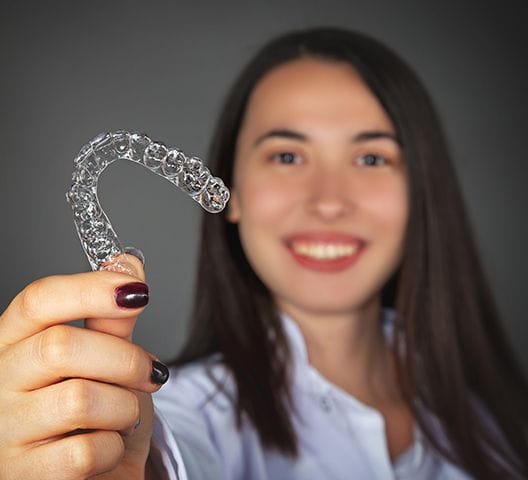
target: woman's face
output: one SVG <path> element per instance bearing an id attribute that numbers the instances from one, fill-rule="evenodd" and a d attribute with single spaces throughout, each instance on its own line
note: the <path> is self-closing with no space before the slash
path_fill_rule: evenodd
<path id="1" fill-rule="evenodd" d="M 280 308 L 289 313 L 340 314 L 361 310 L 380 298 L 380 290 L 399 264 L 408 213 L 407 183 L 402 155 L 392 123 L 378 101 L 351 66 L 345 63 L 306 59 L 299 59 L 277 67 L 262 78 L 251 95 L 237 142 L 232 194 L 227 219 L 238 224 L 241 241 L 248 260 L 259 277 L 271 292 Z"/>

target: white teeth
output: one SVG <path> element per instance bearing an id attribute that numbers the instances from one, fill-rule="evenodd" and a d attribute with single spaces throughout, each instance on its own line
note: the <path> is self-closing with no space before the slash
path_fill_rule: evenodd
<path id="1" fill-rule="evenodd" d="M 359 244 L 339 244 L 317 243 L 313 243 L 293 242 L 292 247 L 295 252 L 305 256 L 317 259 L 334 259 L 352 255 L 359 249 Z"/>

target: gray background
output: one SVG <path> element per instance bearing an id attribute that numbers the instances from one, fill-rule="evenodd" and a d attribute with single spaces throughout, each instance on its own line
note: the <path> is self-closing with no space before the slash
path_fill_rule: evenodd
<path id="1" fill-rule="evenodd" d="M 70 1 L 2 1 L 0 18 L 1 112 L 0 147 L 0 263 L 0 311 L 25 284 L 40 276 L 89 270 L 63 195 L 70 183 L 72 160 L 81 145 L 101 131 L 121 129 L 146 131 L 154 138 L 198 155 L 204 155 L 222 96 L 238 70 L 264 40 L 287 29 L 326 24 L 353 28 L 373 35 L 389 44 L 415 67 L 432 94 L 447 129 L 484 264 L 516 351 L 528 367 L 528 341 L 526 280 L 528 233 L 525 219 L 527 168 L 526 146 L 528 22 L 527 1 L 343 1 L 196 2 Z M 112 166 L 101 178 L 99 193 L 103 204 L 124 243 L 140 247 L 147 255 L 147 272 L 151 290 L 151 304 L 139 320 L 134 339 L 166 360 L 176 353 L 182 341 L 193 287 L 200 207 L 167 182 L 136 165 L 124 162 Z"/>

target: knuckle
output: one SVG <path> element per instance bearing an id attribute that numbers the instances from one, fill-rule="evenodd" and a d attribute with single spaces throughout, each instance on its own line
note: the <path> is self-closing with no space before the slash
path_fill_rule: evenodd
<path id="1" fill-rule="evenodd" d="M 36 346 L 36 355 L 40 363 L 48 368 L 59 369 L 65 366 L 71 362 L 76 352 L 76 346 L 72 327 L 65 325 L 57 325 L 48 328 L 40 333 L 37 339 Z"/>
<path id="2" fill-rule="evenodd" d="M 107 437 L 106 439 L 110 449 L 110 445 L 114 452 L 114 466 L 117 466 L 125 454 L 125 449 L 126 449 L 123 437 L 117 432 L 113 431 L 109 432 L 105 432 Z"/>
<path id="3" fill-rule="evenodd" d="M 137 395 L 131 392 L 130 391 L 131 399 L 130 397 L 131 404 L 130 413 L 131 417 L 131 421 L 135 421 L 139 417 L 141 412 L 141 408 L 140 401 Z"/>
<path id="4" fill-rule="evenodd" d="M 30 320 L 36 320 L 41 312 L 47 296 L 46 291 L 48 287 L 46 279 L 42 278 L 34 281 L 27 285 L 18 295 L 19 308 L 22 316 Z"/>
<path id="5" fill-rule="evenodd" d="M 75 476 L 79 476 L 83 478 L 87 476 L 91 476 L 97 470 L 97 446 L 94 440 L 94 437 L 89 435 L 77 435 L 70 437 L 73 440 L 69 442 L 69 447 L 67 453 L 67 461 L 66 463 L 71 471 Z"/>
<path id="6" fill-rule="evenodd" d="M 63 388 L 61 388 L 57 397 L 56 408 L 57 414 L 63 418 L 67 425 L 73 429 L 80 428 L 87 428 L 86 421 L 89 415 L 93 405 L 93 392 L 88 381 L 80 379 L 73 379 L 63 382 Z"/>
<path id="7" fill-rule="evenodd" d="M 96 435 L 77 435 L 70 437 L 73 440 L 69 443 L 66 459 L 69 465 L 70 472 L 76 478 L 90 478 L 99 472 L 101 461 L 108 469 L 108 464 L 112 463 L 115 467 L 125 454 L 125 447 L 124 442 L 119 433 L 111 431 L 106 432 L 100 432 Z M 108 458 L 110 452 L 111 458 Z"/>
<path id="8" fill-rule="evenodd" d="M 125 361 L 125 371 L 127 378 L 131 379 L 135 379 L 139 380 L 143 378 L 143 373 L 145 369 L 145 354 L 142 348 L 136 345 L 130 344 L 130 348 L 128 352 Z"/>

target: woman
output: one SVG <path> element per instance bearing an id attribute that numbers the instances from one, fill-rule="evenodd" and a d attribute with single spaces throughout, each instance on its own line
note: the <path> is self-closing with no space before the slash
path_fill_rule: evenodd
<path id="1" fill-rule="evenodd" d="M 262 49 L 238 78 L 223 108 L 210 153 L 211 168 L 229 184 L 233 194 L 225 216 L 205 216 L 192 329 L 186 347 L 173 366 L 192 365 L 172 374 L 171 383 L 158 393 L 158 405 L 185 450 L 187 428 L 179 428 L 191 409 L 192 426 L 204 436 L 195 440 L 211 459 L 206 463 L 195 462 L 192 452 L 186 451 L 188 469 L 199 478 L 411 478 L 466 478 L 463 472 L 476 478 L 520 478 L 527 475 L 527 384 L 507 342 L 482 271 L 441 127 L 426 92 L 411 70 L 389 50 L 367 37 L 334 29 L 319 29 L 282 36 Z M 317 401 L 304 391 L 309 378 L 330 396 L 320 395 L 323 409 L 342 408 L 336 422 L 351 423 L 343 441 L 340 426 L 318 420 Z M 392 331 L 391 342 L 384 342 L 383 326 Z M 376 428 L 362 428 L 360 421 L 378 422 Z M 368 437 L 356 442 L 352 433 Z M 226 408 L 222 395 L 232 399 Z M 424 445 L 425 455 L 416 453 Z"/>
<path id="2" fill-rule="evenodd" d="M 135 319 L 149 299 L 140 262 L 128 257 L 138 274 L 135 283 L 121 273 L 103 272 L 45 278 L 33 283 L 17 296 L 0 319 L 0 457 L 0 478 L 84 478 L 103 473 L 106 478 L 176 477 L 183 478 L 521 478 L 527 475 L 527 384 L 511 351 L 482 273 L 445 143 L 430 100 L 412 72 L 389 50 L 365 36 L 334 29 L 320 29 L 287 35 L 268 44 L 241 74 L 225 104 L 211 151 L 211 170 L 227 181 L 233 195 L 225 215 L 205 216 L 192 330 L 182 354 L 173 362 L 171 379 L 155 397 L 157 407 L 153 426 L 150 394 L 167 381 L 167 371 L 154 357 L 130 342 Z M 86 317 L 89 330 L 60 325 L 70 319 Z"/>

